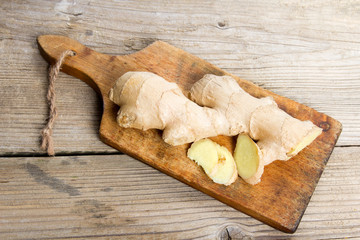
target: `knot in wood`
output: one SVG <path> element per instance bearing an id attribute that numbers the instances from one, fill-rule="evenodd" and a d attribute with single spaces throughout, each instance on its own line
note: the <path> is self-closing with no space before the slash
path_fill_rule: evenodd
<path id="1" fill-rule="evenodd" d="M 324 132 L 325 130 L 325 132 L 329 130 L 330 128 L 330 124 L 327 122 L 321 122 L 319 126 L 319 127 L 323 129 Z"/>
<path id="2" fill-rule="evenodd" d="M 225 21 L 219 21 L 217 24 L 218 28 L 224 28 L 228 25 L 227 21 L 223 20 Z"/>
<path id="3" fill-rule="evenodd" d="M 246 234 L 241 230 L 241 227 L 235 224 L 230 224 L 232 225 L 227 225 L 220 230 L 217 239 L 222 240 L 229 240 L 233 239 L 240 240 L 251 240 L 255 239 L 253 237 Z"/>

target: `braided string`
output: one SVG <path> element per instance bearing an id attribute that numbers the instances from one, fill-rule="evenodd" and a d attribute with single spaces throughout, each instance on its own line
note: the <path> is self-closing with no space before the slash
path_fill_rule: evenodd
<path id="1" fill-rule="evenodd" d="M 55 92 L 55 81 L 59 73 L 61 66 L 63 62 L 67 56 L 73 56 L 76 54 L 70 50 L 65 50 L 61 55 L 57 62 L 54 65 L 50 66 L 48 78 L 49 84 L 47 95 L 47 99 L 49 107 L 49 116 L 48 121 L 46 125 L 41 132 L 42 142 L 41 147 L 44 151 L 45 149 L 50 157 L 55 155 L 54 146 L 52 135 L 52 131 L 55 120 L 58 114 L 55 102 L 56 97 Z"/>

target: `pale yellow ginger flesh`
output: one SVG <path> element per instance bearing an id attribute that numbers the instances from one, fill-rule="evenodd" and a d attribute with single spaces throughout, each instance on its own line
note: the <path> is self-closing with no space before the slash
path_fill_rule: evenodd
<path id="1" fill-rule="evenodd" d="M 232 76 L 218 76 L 207 74 L 193 85 L 190 91 L 191 99 L 200 105 L 212 108 L 225 115 L 229 128 L 221 135 L 235 135 L 241 133 L 247 133 L 252 139 L 257 140 L 257 144 L 262 152 L 265 165 L 277 160 L 287 160 L 296 154 L 312 142 L 315 138 L 321 134 L 322 130 L 309 121 L 301 121 L 291 116 L 280 109 L 272 98 L 256 98 L 245 92 Z"/>
<path id="2" fill-rule="evenodd" d="M 256 143 L 246 134 L 240 134 L 238 136 L 234 153 L 234 158 L 239 176 L 245 181 L 253 185 L 259 183 L 264 170 L 264 164 L 261 152 Z"/>
<path id="3" fill-rule="evenodd" d="M 299 152 L 311 143 L 319 136 L 319 132 L 317 131 L 313 131 L 310 133 L 305 137 L 289 152 L 286 154 L 290 157 L 297 155 Z M 320 129 L 319 131 L 321 131 Z"/>
<path id="4" fill-rule="evenodd" d="M 209 139 L 202 139 L 192 144 L 187 153 L 188 158 L 194 161 L 203 168 L 204 172 L 216 183 L 220 184 L 229 185 L 235 181 L 238 175 L 236 167 L 233 156 L 228 149 L 216 143 Z"/>
<path id="5" fill-rule="evenodd" d="M 213 109 L 205 107 L 201 107 L 184 96 L 177 84 L 169 82 L 157 75 L 149 72 L 127 72 L 118 79 L 109 94 L 109 99 L 121 107 L 117 117 L 117 121 L 120 126 L 128 128 L 135 128 L 143 130 L 154 129 L 159 129 L 163 130 L 163 138 L 166 143 L 176 146 L 196 141 L 203 138 L 220 135 L 228 128 L 227 121 L 224 115 Z"/>

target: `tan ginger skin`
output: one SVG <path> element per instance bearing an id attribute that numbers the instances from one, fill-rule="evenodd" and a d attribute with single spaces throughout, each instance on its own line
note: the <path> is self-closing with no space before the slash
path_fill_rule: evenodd
<path id="1" fill-rule="evenodd" d="M 247 133 L 252 139 L 257 140 L 257 144 L 262 152 L 263 158 L 265 165 L 277 160 L 287 160 L 295 155 L 314 140 L 317 136 L 321 134 L 322 129 L 316 126 L 311 121 L 301 121 L 291 116 L 280 109 L 272 98 L 255 98 L 243 90 L 232 76 L 218 76 L 207 74 L 193 85 L 190 91 L 191 99 L 200 105 L 212 108 L 224 114 L 226 119 L 228 120 L 229 130 L 228 134 L 222 135 L 235 135 L 239 133 Z"/>
<path id="2" fill-rule="evenodd" d="M 110 91 L 109 95 L 109 99 L 121 107 L 118 113 L 117 121 L 120 126 L 128 128 L 135 128 L 143 130 L 154 129 L 159 129 L 163 130 L 163 138 L 166 143 L 174 146 L 192 142 L 205 138 L 222 134 L 228 126 L 224 115 L 220 113 L 216 110 L 205 107 L 201 107 L 184 96 L 177 84 L 169 82 L 157 75 L 149 72 L 127 72 L 117 80 L 114 86 Z"/>

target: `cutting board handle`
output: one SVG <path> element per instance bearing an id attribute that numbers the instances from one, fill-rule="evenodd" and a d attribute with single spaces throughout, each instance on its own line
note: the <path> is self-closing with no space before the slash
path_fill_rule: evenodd
<path id="1" fill-rule="evenodd" d="M 114 82 L 114 77 L 120 77 L 123 73 L 124 69 L 121 68 L 123 62 L 122 56 L 113 56 L 100 53 L 95 51 L 68 37 L 55 35 L 42 35 L 37 38 L 40 51 L 42 55 L 50 64 L 54 64 L 59 58 L 62 53 L 67 50 L 72 50 L 76 55 L 67 57 L 63 63 L 61 70 L 66 73 L 82 80 L 88 84 L 104 98 L 108 93 L 110 88 Z"/>

